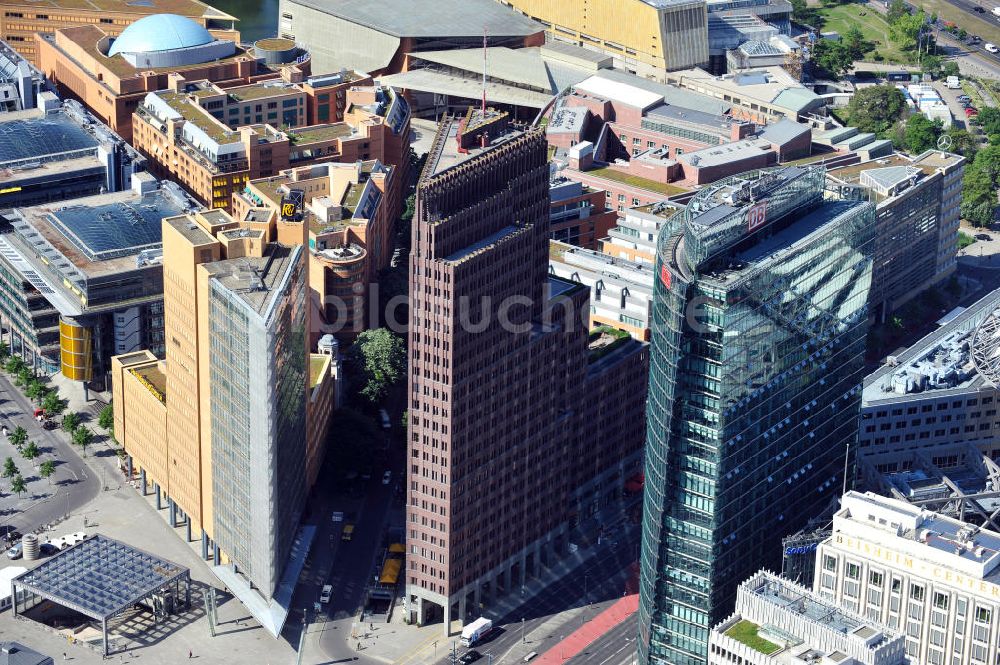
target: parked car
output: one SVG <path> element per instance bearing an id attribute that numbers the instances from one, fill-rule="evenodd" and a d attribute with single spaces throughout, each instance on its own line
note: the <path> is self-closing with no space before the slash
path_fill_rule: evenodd
<path id="1" fill-rule="evenodd" d="M 971 101 L 971 99 L 968 95 L 963 94 L 959 95 L 958 95 L 956 99 L 961 102 L 965 101 L 966 102 Z"/>
<path id="2" fill-rule="evenodd" d="M 387 411 L 383 408 L 379 408 L 379 417 L 382 429 L 389 430 L 391 427 L 391 423 Z"/>
<path id="3" fill-rule="evenodd" d="M 23 554 L 23 550 L 22 543 L 19 542 L 5 552 L 8 558 L 12 560 L 20 559 Z"/>
<path id="4" fill-rule="evenodd" d="M 341 536 L 342 541 L 348 542 L 352 540 L 353 534 L 355 528 L 353 524 L 348 524 L 344 526 Z"/>
<path id="5" fill-rule="evenodd" d="M 978 110 L 974 107 L 965 107 L 965 114 L 968 116 L 978 114 Z"/>
<path id="6" fill-rule="evenodd" d="M 332 585 L 324 585 L 321 590 L 319 601 L 321 604 L 325 604 L 329 603 L 332 595 Z"/>
<path id="7" fill-rule="evenodd" d="M 992 237 L 988 234 L 984 233 L 979 233 L 974 236 L 977 240 L 987 241 L 991 241 Z"/>
<path id="8" fill-rule="evenodd" d="M 973 8 L 976 13 L 986 13 L 986 11 L 984 7 L 977 5 Z"/>
<path id="9" fill-rule="evenodd" d="M 41 543 L 39 547 L 39 551 L 42 556 L 49 556 L 54 554 L 59 551 L 52 543 L 45 542 L 47 543 Z"/>
<path id="10" fill-rule="evenodd" d="M 481 654 L 476 650 L 470 650 L 461 656 L 459 660 L 463 665 L 467 665 L 476 661 L 481 658 Z"/>
<path id="11" fill-rule="evenodd" d="M 391 472 L 392 471 L 389 470 L 385 471 L 382 477 L 382 484 L 385 485 L 389 485 L 391 481 Z"/>
<path id="12" fill-rule="evenodd" d="M 336 523 L 344 521 L 344 512 L 337 511 L 332 513 L 332 522 Z"/>
<path id="13" fill-rule="evenodd" d="M 984 45 L 984 49 L 989 52 L 995 54 L 1000 52 L 1000 48 L 995 45 L 991 43 L 987 43 Z"/>

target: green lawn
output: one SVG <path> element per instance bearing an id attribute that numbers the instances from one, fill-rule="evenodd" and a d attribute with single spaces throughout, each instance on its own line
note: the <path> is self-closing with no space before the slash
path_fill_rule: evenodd
<path id="1" fill-rule="evenodd" d="M 913 56 L 900 50 L 889 38 L 889 26 L 883 15 L 877 12 L 874 8 L 859 4 L 845 4 L 820 9 L 825 19 L 822 30 L 826 32 L 834 31 L 843 36 L 851 27 L 856 26 L 860 29 L 866 40 L 875 44 L 875 51 L 882 55 L 885 63 L 896 63 L 907 64 L 913 61 Z M 862 11 L 865 15 L 861 16 Z"/>
<path id="2" fill-rule="evenodd" d="M 689 190 L 669 184 L 659 182 L 645 178 L 624 173 L 612 169 L 608 167 L 586 171 L 590 175 L 605 178 L 630 185 L 639 188 L 669 196 L 682 193 Z"/>
<path id="3" fill-rule="evenodd" d="M 725 632 L 726 635 L 763 654 L 769 655 L 779 651 L 782 647 L 758 636 L 758 632 L 759 626 L 747 620 L 741 620 Z"/>

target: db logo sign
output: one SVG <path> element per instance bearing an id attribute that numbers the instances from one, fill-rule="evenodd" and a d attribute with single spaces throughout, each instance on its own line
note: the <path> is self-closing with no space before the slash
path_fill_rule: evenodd
<path id="1" fill-rule="evenodd" d="M 661 271 L 660 276 L 661 280 L 665 287 L 669 289 L 671 285 L 671 275 L 666 265 L 661 265 Z"/>
<path id="2" fill-rule="evenodd" d="M 763 226 L 766 222 L 766 202 L 761 202 L 751 208 L 748 215 L 748 232 L 751 232 Z"/>

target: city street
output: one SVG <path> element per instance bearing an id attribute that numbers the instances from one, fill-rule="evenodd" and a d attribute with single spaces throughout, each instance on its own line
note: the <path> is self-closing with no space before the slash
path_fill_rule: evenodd
<path id="1" fill-rule="evenodd" d="M 32 416 L 35 407 L 13 384 L 9 376 L 0 372 L 0 420 L 12 431 L 18 426 L 24 427 L 28 434 L 28 440 L 34 442 L 42 451 L 42 455 L 30 462 L 19 455 L 13 445 L 5 441 L 0 442 L 0 462 L 8 456 L 12 457 L 28 484 L 29 491 L 20 498 L 9 493 L 10 479 L 2 479 L 3 496 L 0 500 L 0 525 L 11 525 L 23 534 L 60 519 L 92 500 L 100 490 L 101 480 L 65 439 L 65 435 L 59 430 L 45 430 Z M 37 466 L 49 458 L 56 463 L 56 471 L 48 481 L 37 476 Z M 99 446 L 93 446 L 89 454 L 98 454 Z"/>
<path id="2" fill-rule="evenodd" d="M 377 465 L 370 481 L 354 481 L 363 484 L 363 495 L 355 497 L 344 491 L 336 492 L 337 484 L 318 481 L 315 495 L 310 504 L 310 516 L 306 521 L 317 524 L 317 533 L 311 553 L 297 586 L 293 600 L 293 612 L 286 625 L 284 636 L 293 646 L 298 644 L 301 626 L 302 608 L 309 608 L 309 626 L 304 651 L 310 662 L 325 657 L 332 661 L 349 660 L 362 664 L 378 662 L 355 650 L 358 641 L 350 639 L 353 625 L 357 621 L 364 604 L 367 581 L 371 578 L 375 556 L 380 550 L 397 486 L 403 476 L 402 454 L 388 454 L 390 461 Z M 317 617 L 312 610 L 324 583 L 334 586 L 332 598 Z M 354 531 L 350 541 L 341 540 L 343 526 L 353 523 Z M 392 469 L 392 481 L 388 486 L 381 483 L 382 472 L 386 469 Z M 335 510 L 345 514 L 344 522 L 333 523 L 330 516 Z M 327 465 L 320 474 L 334 472 Z M 397 439 L 391 445 L 400 446 Z"/>
<path id="3" fill-rule="evenodd" d="M 641 531 L 638 525 L 627 525 L 622 528 L 615 545 L 610 536 L 602 542 L 595 554 L 555 582 L 546 586 L 541 592 L 521 603 L 514 599 L 501 602 L 500 617 L 494 621 L 501 629 L 495 630 L 492 638 L 474 647 L 488 661 L 492 655 L 493 665 L 514 661 L 510 656 L 511 651 L 521 644 L 523 630 L 529 645 L 519 651 L 535 651 L 541 654 L 554 647 L 564 638 L 624 595 L 630 565 L 635 562 Z M 555 616 L 573 608 L 582 608 L 581 612 L 555 630 L 540 636 L 531 634 Z M 438 652 L 442 656 L 437 662 L 443 665 L 451 665 L 451 644 L 442 639 Z M 459 646 L 455 654 L 460 657 L 467 650 Z M 487 610 L 486 616 L 495 616 Z M 457 635 L 450 638 L 457 642 Z"/>

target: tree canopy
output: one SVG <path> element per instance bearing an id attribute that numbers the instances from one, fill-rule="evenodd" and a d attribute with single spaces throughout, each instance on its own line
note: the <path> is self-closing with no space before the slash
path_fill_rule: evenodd
<path id="1" fill-rule="evenodd" d="M 992 222 L 997 206 L 997 193 L 1000 188 L 1000 146 L 990 145 L 978 151 L 971 163 L 966 166 L 963 184 L 961 214 L 975 226 L 987 226 Z"/>
<path id="2" fill-rule="evenodd" d="M 842 43 L 826 39 L 817 42 L 813 49 L 812 56 L 812 62 L 822 70 L 821 75 L 831 78 L 838 79 L 852 67 L 854 59 L 849 49 Z"/>
<path id="3" fill-rule="evenodd" d="M 906 146 L 911 154 L 920 154 L 935 147 L 938 139 L 944 129 L 940 120 L 932 121 L 921 113 L 914 113 L 907 120 L 904 133 Z"/>
<path id="4" fill-rule="evenodd" d="M 375 404 L 383 399 L 392 385 L 402 378 L 405 372 L 407 360 L 403 339 L 384 328 L 362 331 L 351 347 L 348 356 L 358 376 L 363 383 L 358 392 L 371 403 Z"/>
<path id="5" fill-rule="evenodd" d="M 860 89 L 853 96 L 848 106 L 849 123 L 863 132 L 869 132 L 880 134 L 887 132 L 897 121 L 906 107 L 903 93 L 893 85 L 879 85 Z"/>

